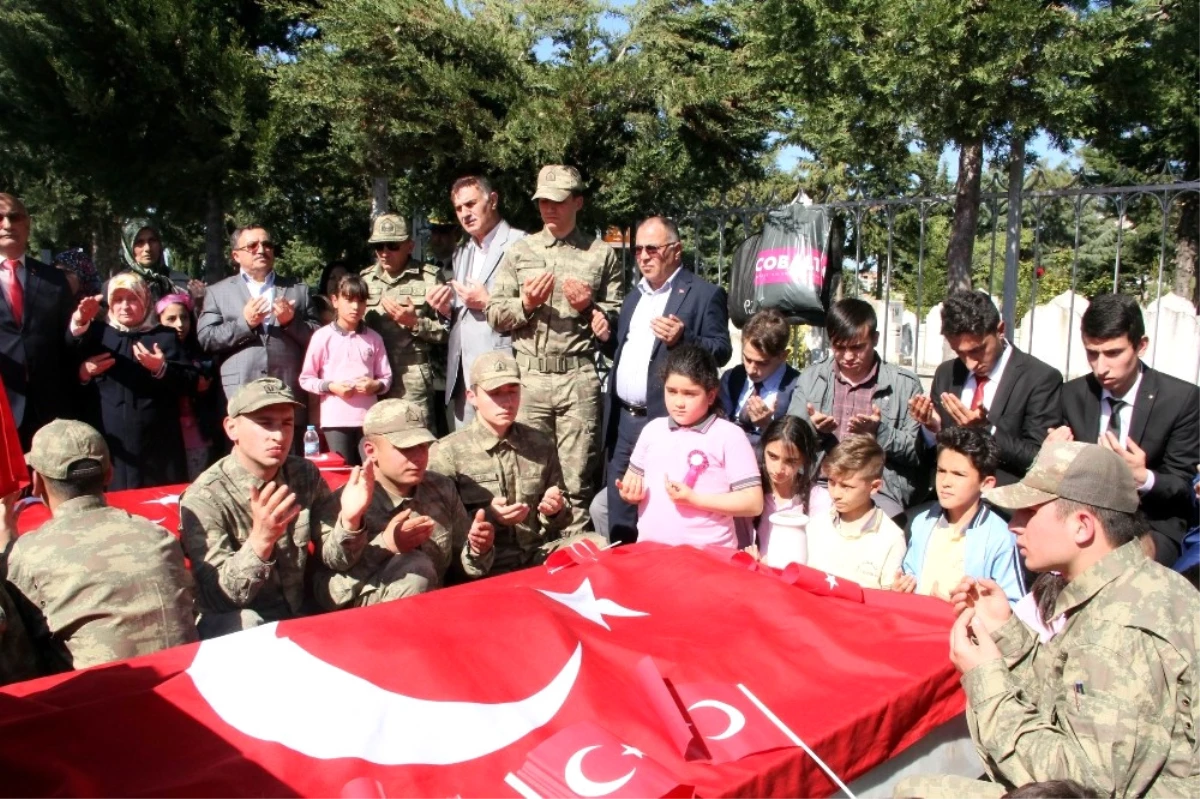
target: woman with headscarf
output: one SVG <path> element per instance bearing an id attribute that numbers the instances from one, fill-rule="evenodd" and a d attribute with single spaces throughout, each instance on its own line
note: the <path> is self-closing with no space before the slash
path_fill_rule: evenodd
<path id="1" fill-rule="evenodd" d="M 75 300 L 79 299 L 84 296 L 92 296 L 101 293 L 101 280 L 92 259 L 84 250 L 78 248 L 60 253 L 54 257 L 53 264 L 56 268 L 63 272 L 70 286 Z"/>
<path id="2" fill-rule="evenodd" d="M 179 399 L 196 381 L 196 367 L 189 361 L 174 330 L 158 323 L 145 281 L 136 274 L 122 273 L 109 280 L 107 288 L 108 318 L 100 318 L 100 301 L 94 296 L 85 296 L 72 318 L 70 332 L 82 361 L 78 377 L 88 395 L 84 406 L 92 416 L 87 420 L 102 433 L 108 445 L 114 473 L 108 490 L 119 490 L 185 482 L 187 478 L 185 452 L 179 417 Z"/>
<path id="3" fill-rule="evenodd" d="M 166 259 L 161 237 L 157 229 L 143 220 L 131 220 L 123 227 L 122 256 L 129 270 L 141 277 L 147 284 L 152 302 L 156 303 L 162 297 L 179 292 L 190 293 L 197 302 L 202 302 L 205 288 L 203 282 L 190 278 L 186 274 L 171 269 Z"/>

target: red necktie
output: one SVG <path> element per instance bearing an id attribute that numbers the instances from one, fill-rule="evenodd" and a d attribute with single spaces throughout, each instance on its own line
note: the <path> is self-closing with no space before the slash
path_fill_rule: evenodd
<path id="1" fill-rule="evenodd" d="M 22 325 L 23 315 L 23 289 L 17 276 L 18 260 L 5 260 L 3 266 L 2 278 L 4 285 L 4 289 L 8 299 L 13 317 L 18 327 Z"/>
<path id="2" fill-rule="evenodd" d="M 990 378 L 984 377 L 982 378 L 977 378 L 977 382 L 973 393 L 970 408 L 972 411 L 977 409 L 982 405 L 984 398 L 984 389 Z"/>

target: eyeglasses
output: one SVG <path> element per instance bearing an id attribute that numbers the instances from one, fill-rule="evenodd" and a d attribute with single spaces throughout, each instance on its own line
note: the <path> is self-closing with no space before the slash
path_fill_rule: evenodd
<path id="1" fill-rule="evenodd" d="M 664 253 L 670 248 L 680 242 L 668 242 L 661 245 L 635 245 L 633 249 L 635 256 L 640 256 L 644 253 L 648 256 L 652 258 Z"/>
<path id="2" fill-rule="evenodd" d="M 374 244 L 375 251 L 385 250 L 394 252 L 400 250 L 403 243 L 399 242 L 382 242 Z"/>
<path id="3" fill-rule="evenodd" d="M 267 240 L 255 241 L 234 249 L 234 251 L 256 252 L 261 250 L 263 252 L 273 252 L 276 246 L 274 242 Z"/>
<path id="4" fill-rule="evenodd" d="M 22 222 L 29 217 L 26 213 L 18 211 L 9 211 L 11 212 L 0 213 L 0 219 L 6 219 L 11 224 L 16 224 Z"/>

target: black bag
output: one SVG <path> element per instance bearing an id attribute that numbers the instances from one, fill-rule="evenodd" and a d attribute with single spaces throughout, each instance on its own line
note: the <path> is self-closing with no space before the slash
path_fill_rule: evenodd
<path id="1" fill-rule="evenodd" d="M 751 236 L 734 251 L 728 307 L 731 320 L 739 330 L 753 314 L 762 309 L 775 308 L 785 315 L 790 323 L 823 326 L 833 284 L 826 276 L 829 246 L 830 226 L 825 210 L 793 204 L 770 212 L 762 233 Z"/>

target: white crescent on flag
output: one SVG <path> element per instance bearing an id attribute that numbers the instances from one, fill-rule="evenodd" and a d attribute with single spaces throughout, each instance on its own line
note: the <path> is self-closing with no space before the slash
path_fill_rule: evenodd
<path id="1" fill-rule="evenodd" d="M 608 795 L 620 789 L 636 775 L 636 768 L 632 769 L 624 775 L 616 779 L 605 782 L 595 782 L 584 775 L 582 769 L 583 758 L 590 752 L 602 748 L 601 744 L 583 747 L 569 758 L 565 768 L 564 776 L 567 787 L 576 794 L 591 799 Z"/>
<path id="2" fill-rule="evenodd" d="M 689 712 L 704 707 L 716 709 L 728 716 L 728 726 L 722 733 L 705 737 L 711 740 L 723 740 L 731 737 L 741 731 L 746 723 L 745 715 L 736 708 L 726 703 L 711 699 L 706 699 L 697 702 L 688 707 Z"/>
<path id="3" fill-rule="evenodd" d="M 425 700 L 389 691 L 316 657 L 289 639 L 276 637 L 277 622 L 201 643 L 187 672 L 200 694 L 222 720 L 248 737 L 275 742 L 307 756 L 320 759 L 352 757 L 381 765 L 445 765 L 466 762 L 503 749 L 550 721 L 566 701 L 580 671 L 582 656 L 581 643 L 549 684 L 524 700 L 507 703 L 481 703 Z M 304 701 L 317 688 L 335 701 L 316 702 Z M 270 674 L 269 687 L 251 678 L 251 670 Z"/>

